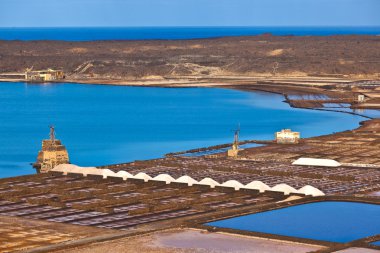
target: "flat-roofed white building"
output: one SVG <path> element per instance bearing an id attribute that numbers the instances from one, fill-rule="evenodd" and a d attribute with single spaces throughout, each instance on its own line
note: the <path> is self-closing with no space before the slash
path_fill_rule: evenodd
<path id="1" fill-rule="evenodd" d="M 292 129 L 284 129 L 280 131 L 275 133 L 275 139 L 277 143 L 282 144 L 296 144 L 299 142 L 300 136 L 300 132 L 294 132 L 290 130 Z"/>

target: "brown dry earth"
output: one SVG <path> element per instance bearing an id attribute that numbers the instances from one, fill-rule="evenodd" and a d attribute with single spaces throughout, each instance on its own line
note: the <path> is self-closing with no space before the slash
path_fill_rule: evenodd
<path id="1" fill-rule="evenodd" d="M 31 248 L 41 247 L 58 243 L 66 242 L 94 236 L 101 234 L 105 235 L 117 233 L 117 231 L 90 227 L 77 226 L 59 223 L 28 219 L 18 217 L 0 216 L 0 252 L 11 252 L 30 249 Z"/>
<path id="2" fill-rule="evenodd" d="M 261 35 L 246 37 L 231 37 L 212 39 L 182 40 L 119 41 L 66 42 L 62 41 L 0 41 L 0 72 L 21 72 L 32 66 L 36 69 L 54 68 L 63 69 L 71 80 L 102 79 L 110 80 L 115 79 L 129 80 L 142 79 L 161 79 L 165 77 L 192 76 L 228 76 L 239 75 L 254 76 L 272 73 L 274 64 L 278 63 L 278 73 L 283 76 L 288 75 L 350 75 L 360 78 L 367 77 L 378 78 L 380 71 L 380 36 L 281 36 Z"/>

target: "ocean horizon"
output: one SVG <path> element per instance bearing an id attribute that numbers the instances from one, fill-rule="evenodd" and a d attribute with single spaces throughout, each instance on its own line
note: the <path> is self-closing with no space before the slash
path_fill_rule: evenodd
<path id="1" fill-rule="evenodd" d="M 376 26 L 360 27 L 320 27 L 316 26 L 302 27 L 287 27 L 282 27 L 53 27 L 4 27 L 0 28 L 0 40 L 20 40 L 24 41 L 37 40 L 52 40 L 75 41 L 112 40 L 175 40 L 198 39 L 238 36 L 252 36 L 266 34 L 270 34 L 280 36 L 321 36 L 344 35 L 380 35 L 380 27 Z"/>

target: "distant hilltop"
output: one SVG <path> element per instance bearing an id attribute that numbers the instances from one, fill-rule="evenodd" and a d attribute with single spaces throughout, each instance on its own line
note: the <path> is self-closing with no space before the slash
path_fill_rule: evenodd
<path id="1" fill-rule="evenodd" d="M 155 80 L 171 78 L 194 77 L 204 78 L 211 77 L 221 77 L 239 75 L 249 76 L 268 75 L 287 76 L 292 75 L 305 76 L 309 75 L 320 76 L 367 78 L 380 79 L 380 37 L 371 35 L 311 36 L 273 36 L 267 34 L 263 35 L 242 37 L 229 37 L 213 39 L 173 40 L 107 41 L 74 42 L 56 41 L 0 41 L 0 68 L 2 72 L 21 72 L 32 66 L 36 69 L 46 69 L 50 68 L 63 70 L 68 81 L 97 79 L 101 80 Z"/>

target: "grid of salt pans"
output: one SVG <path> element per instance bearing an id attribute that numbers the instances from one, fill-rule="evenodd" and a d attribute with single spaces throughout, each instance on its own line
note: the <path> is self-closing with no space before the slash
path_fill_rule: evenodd
<path id="1" fill-rule="evenodd" d="M 99 169 L 95 167 L 81 167 L 71 164 L 60 164 L 51 171 L 62 172 L 65 176 L 69 173 L 74 174 L 80 174 L 84 176 L 93 175 L 101 176 L 105 179 L 108 177 L 118 177 L 127 180 L 127 178 L 144 180 L 145 182 L 152 181 L 161 181 L 167 184 L 174 182 L 187 184 L 188 186 L 197 185 L 207 185 L 213 188 L 216 186 L 234 188 L 235 190 L 244 189 L 251 189 L 261 191 L 259 192 L 272 191 L 282 192 L 286 195 L 293 193 L 297 193 L 314 196 L 314 197 L 325 195 L 321 190 L 309 185 L 304 186 L 298 190 L 286 184 L 279 184 L 271 187 L 260 181 L 253 181 L 245 185 L 236 180 L 230 180 L 220 183 L 211 178 L 207 177 L 199 181 L 196 180 L 186 175 L 180 177 L 176 179 L 167 174 L 160 174 L 154 177 L 152 177 L 145 173 L 141 172 L 135 175 L 133 175 L 125 171 L 121 171 L 115 172 L 108 169 Z"/>

